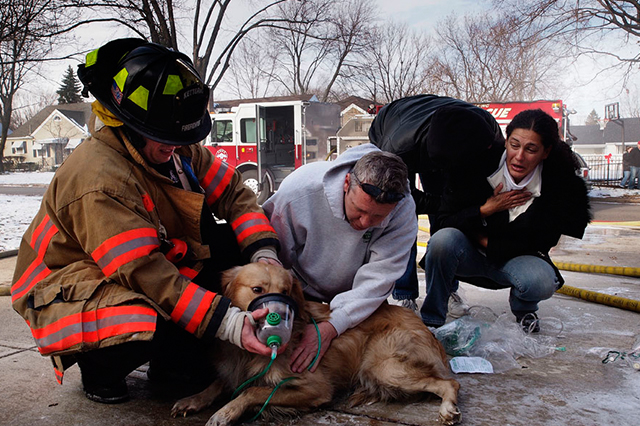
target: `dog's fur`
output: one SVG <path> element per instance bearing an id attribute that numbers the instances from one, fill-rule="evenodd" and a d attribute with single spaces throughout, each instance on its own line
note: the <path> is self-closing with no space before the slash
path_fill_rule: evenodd
<path id="1" fill-rule="evenodd" d="M 210 419 L 206 425 L 229 425 L 237 422 L 245 412 L 258 412 L 280 380 L 290 377 L 297 378 L 283 384 L 272 397 L 264 413 L 277 414 L 305 411 L 329 404 L 339 391 L 354 391 L 348 401 L 352 406 L 379 401 L 395 400 L 413 394 L 431 392 L 443 398 L 438 415 L 444 424 L 456 424 L 461 417 L 457 407 L 458 382 L 449 378 L 450 372 L 443 347 L 416 315 L 408 309 L 383 303 L 368 319 L 334 339 L 314 373 L 293 374 L 289 368 L 290 354 L 301 337 L 302 330 L 312 316 L 318 323 L 329 319 L 330 312 L 327 305 L 304 300 L 300 283 L 284 268 L 258 263 L 253 263 L 226 271 L 223 280 L 223 293 L 239 308 L 245 310 L 254 298 L 264 293 L 281 293 L 289 295 L 298 303 L 300 310 L 295 322 L 292 340 L 284 353 L 279 355 L 266 374 L 243 389 L 239 395 L 221 408 Z M 226 342 L 219 342 L 215 347 L 212 356 L 218 378 L 203 392 L 178 401 L 172 409 L 173 417 L 203 410 L 224 394 L 229 394 L 246 381 L 264 370 L 271 359 L 247 352 Z"/>

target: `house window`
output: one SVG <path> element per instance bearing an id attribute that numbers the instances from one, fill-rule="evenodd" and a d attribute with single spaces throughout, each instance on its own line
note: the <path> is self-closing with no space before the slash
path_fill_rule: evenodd
<path id="1" fill-rule="evenodd" d="M 23 142 L 17 142 L 17 141 L 12 143 L 11 148 L 12 146 L 12 154 L 26 154 L 26 142 L 22 141 Z"/>
<path id="2" fill-rule="evenodd" d="M 358 132 L 362 132 L 363 128 L 362 123 L 360 120 L 356 120 L 354 124 L 355 124 L 355 131 Z"/>

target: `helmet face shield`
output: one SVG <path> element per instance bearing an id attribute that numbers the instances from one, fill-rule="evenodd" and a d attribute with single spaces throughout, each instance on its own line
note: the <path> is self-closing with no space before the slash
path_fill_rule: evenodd
<path id="1" fill-rule="evenodd" d="M 155 141 L 175 145 L 185 145 L 200 142 L 210 133 L 211 125 L 207 108 L 209 97 L 209 89 L 200 78 L 188 57 L 159 45 L 150 43 L 144 43 L 127 52 L 113 52 L 114 49 L 105 49 L 108 54 L 100 55 L 107 45 L 96 52 L 97 60 L 80 67 L 78 74 L 81 80 L 92 94 L 119 119 L 131 129 Z"/>

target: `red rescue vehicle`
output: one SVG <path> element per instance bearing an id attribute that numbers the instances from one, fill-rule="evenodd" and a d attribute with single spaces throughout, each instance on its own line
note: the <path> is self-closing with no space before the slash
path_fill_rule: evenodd
<path id="1" fill-rule="evenodd" d="M 553 117 L 558 123 L 561 135 L 565 141 L 566 139 L 565 113 L 565 107 L 561 100 L 537 100 L 528 102 L 502 102 L 480 103 L 475 104 L 491 113 L 498 122 L 504 133 L 509 122 L 519 113 L 528 109 L 541 109 Z"/>
<path id="2" fill-rule="evenodd" d="M 283 179 L 295 169 L 307 163 L 327 158 L 328 137 L 335 136 L 340 126 L 340 110 L 339 105 L 319 102 L 314 96 L 307 100 L 293 100 L 289 97 L 266 101 L 251 100 L 219 102 L 211 115 L 213 123 L 212 132 L 204 143 L 217 157 L 236 167 L 243 175 L 244 183 L 256 192 L 259 204 L 264 202 L 279 186 Z"/>

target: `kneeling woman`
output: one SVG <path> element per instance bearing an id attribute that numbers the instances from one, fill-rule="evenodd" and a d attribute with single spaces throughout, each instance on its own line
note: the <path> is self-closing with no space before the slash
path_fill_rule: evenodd
<path id="1" fill-rule="evenodd" d="M 437 327 L 445 323 L 449 294 L 457 290 L 458 279 L 481 287 L 493 289 L 511 288 L 509 301 L 513 314 L 526 330 L 537 331 L 539 327 L 536 312 L 540 301 L 550 298 L 565 281 L 549 258 L 549 250 L 558 243 L 562 234 L 581 239 L 591 218 L 586 186 L 583 180 L 576 175 L 578 164 L 569 146 L 560 140 L 557 122 L 540 109 L 524 111 L 517 115 L 507 127 L 506 149 L 491 175 L 481 182 L 467 182 L 451 177 L 437 218 L 438 230 L 429 240 L 425 260 L 427 296 L 421 310 L 423 323 Z M 476 165 L 480 169 L 487 165 Z"/>

